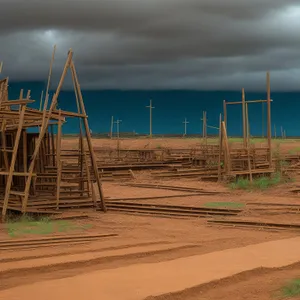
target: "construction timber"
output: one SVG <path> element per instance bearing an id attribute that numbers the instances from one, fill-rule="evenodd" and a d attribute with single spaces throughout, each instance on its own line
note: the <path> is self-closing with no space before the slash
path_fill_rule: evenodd
<path id="1" fill-rule="evenodd" d="M 24 95 L 21 89 L 19 99 L 10 100 L 8 93 L 8 77 L 0 82 L 0 206 L 2 210 L 2 221 L 4 221 L 8 210 L 15 210 L 23 213 L 32 212 L 49 212 L 66 208 L 93 207 L 106 211 L 102 187 L 95 154 L 92 145 L 91 136 L 83 99 L 73 59 L 73 51 L 69 50 L 61 77 L 53 97 L 50 102 L 47 91 L 43 107 L 40 104 L 40 110 L 28 107 L 35 101 L 30 98 L 30 90 Z M 74 100 L 77 106 L 77 112 L 63 111 L 57 108 L 58 99 L 65 77 L 70 69 L 74 88 Z M 77 118 L 79 129 L 79 146 L 77 150 L 67 151 L 62 149 L 62 128 L 67 118 Z"/>

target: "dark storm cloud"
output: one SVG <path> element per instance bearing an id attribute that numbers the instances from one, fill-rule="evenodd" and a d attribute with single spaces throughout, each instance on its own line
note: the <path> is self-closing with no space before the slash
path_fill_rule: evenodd
<path id="1" fill-rule="evenodd" d="M 82 86 L 86 88 L 136 88 L 239 89 L 243 87 L 250 89 L 263 89 L 265 85 L 265 72 L 270 69 L 273 89 L 297 89 L 298 84 L 294 77 L 300 75 L 299 47 L 300 13 L 300 1 L 284 0 L 122 0 L 59 0 L 0 0 L 0 61 L 4 59 L 4 70 L 12 80 L 46 79 L 53 45 L 57 44 L 57 52 L 54 70 L 54 79 L 59 77 L 68 48 L 72 47 L 75 53 L 75 59 Z"/>

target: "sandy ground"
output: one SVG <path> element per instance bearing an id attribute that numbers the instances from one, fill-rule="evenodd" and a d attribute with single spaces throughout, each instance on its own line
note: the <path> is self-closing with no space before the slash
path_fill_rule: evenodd
<path id="1" fill-rule="evenodd" d="M 214 253 L 225 251 L 271 241 L 278 241 L 275 249 L 288 246 L 284 239 L 296 237 L 300 234 L 292 231 L 272 232 L 262 230 L 212 227 L 207 226 L 205 219 L 179 219 L 133 215 L 109 212 L 105 213 L 88 210 L 89 219 L 74 221 L 78 226 L 89 225 L 88 234 L 117 233 L 117 237 L 105 238 L 98 241 L 82 245 L 57 246 L 15 251 L 0 251 L 0 299 L 24 299 L 25 287 L 35 283 L 35 288 L 53 289 L 62 288 L 59 279 L 71 279 L 79 274 L 83 275 L 82 282 L 76 282 L 74 286 L 81 285 L 83 290 L 87 293 L 83 283 L 94 272 L 101 272 L 103 278 L 112 273 L 119 275 L 120 268 L 134 268 L 141 265 L 167 264 L 176 261 Z M 202 188 L 206 190 L 224 192 L 216 195 L 181 197 L 187 193 L 175 191 L 135 188 L 108 182 L 103 183 L 104 192 L 106 199 L 130 198 L 134 201 L 157 204 L 200 206 L 213 202 L 226 202 L 247 203 L 251 202 L 270 203 L 286 203 L 300 204 L 300 197 L 287 191 L 297 186 L 297 182 L 283 185 L 267 191 L 243 192 L 231 190 L 225 185 L 188 180 L 149 181 L 149 177 L 145 172 L 137 173 L 136 182 L 165 184 L 179 186 Z M 285 281 L 297 277 L 300 271 L 300 264 L 287 268 L 249 271 L 239 275 L 234 274 L 247 269 L 245 265 L 233 273 L 227 274 L 230 278 L 211 283 L 203 282 L 200 286 L 156 299 L 182 299 L 186 300 L 211 299 L 227 299 L 230 293 L 230 300 L 243 299 L 273 299 L 273 295 Z M 300 223 L 298 214 L 285 211 L 272 212 L 261 209 L 255 211 L 246 209 L 239 218 L 264 221 Z M 199 141 L 195 139 L 154 139 L 151 147 L 161 147 L 184 148 L 194 147 Z M 126 140 L 121 142 L 124 148 L 147 148 L 148 139 Z M 94 147 L 112 147 L 117 141 L 94 139 Z M 289 151 L 300 146 L 300 142 L 286 141 L 279 146 Z M 242 261 L 236 264 L 227 258 L 221 270 L 242 265 Z M 177 197 L 167 199 L 135 200 L 140 197 L 170 196 L 179 195 Z M 5 227 L 0 224 L 0 241 L 9 238 Z M 65 147 L 76 147 L 76 139 L 65 139 Z M 264 256 L 259 252 L 252 262 L 272 254 L 272 250 L 268 250 Z M 45 298 L 44 295 L 37 294 L 29 299 Z M 97 289 L 97 299 L 104 299 Z M 291 257 L 288 252 L 282 251 L 281 255 Z M 128 278 L 132 277 L 131 273 L 126 273 Z M 119 287 L 115 282 L 114 289 Z M 63 299 L 70 299 L 68 295 Z M 70 234 L 66 232 L 59 235 Z"/>
<path id="2" fill-rule="evenodd" d="M 136 300 L 168 294 L 175 293 L 217 280 L 230 277 L 242 272 L 253 270 L 260 268 L 278 268 L 298 262 L 300 259 L 300 237 L 291 239 L 268 242 L 239 248 L 235 248 L 201 255 L 196 255 L 172 260 L 149 264 L 136 264 L 115 269 L 97 271 L 64 279 L 48 281 L 28 285 L 2 291 L 0 295 L 0 299 L 16 299 L 22 295 L 22 299 L 36 299 L 42 296 L 44 300 L 51 299 L 64 299 L 67 297 L 71 299 L 82 299 L 93 300 L 100 299 L 115 300 L 119 299 L 128 300 Z"/>

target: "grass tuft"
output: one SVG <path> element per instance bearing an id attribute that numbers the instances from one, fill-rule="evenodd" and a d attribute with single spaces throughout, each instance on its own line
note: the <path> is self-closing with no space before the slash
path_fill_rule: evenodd
<path id="1" fill-rule="evenodd" d="M 88 224 L 80 226 L 68 221 L 62 220 L 53 221 L 46 217 L 34 217 L 27 215 L 18 218 L 10 218 L 5 225 L 7 232 L 10 237 L 17 237 L 27 235 L 45 235 L 55 233 L 59 233 L 72 231 L 77 230 L 86 230 L 92 227 Z"/>
<path id="2" fill-rule="evenodd" d="M 294 279 L 281 288 L 281 298 L 284 299 L 296 297 L 299 297 L 300 295 L 300 279 Z"/>
<path id="3" fill-rule="evenodd" d="M 279 172 L 275 174 L 271 177 L 264 177 L 254 178 L 252 182 L 252 184 L 248 179 L 242 178 L 238 178 L 236 182 L 230 184 L 230 188 L 232 189 L 251 190 L 265 190 L 271 187 L 278 185 L 278 184 L 288 182 L 282 178 Z"/>

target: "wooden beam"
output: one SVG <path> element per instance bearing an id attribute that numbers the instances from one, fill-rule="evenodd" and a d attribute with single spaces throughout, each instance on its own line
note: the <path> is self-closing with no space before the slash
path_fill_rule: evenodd
<path id="1" fill-rule="evenodd" d="M 97 163 L 94 151 L 93 149 L 91 135 L 88 123 L 87 118 L 83 118 L 83 122 L 85 129 L 88 146 L 91 157 L 91 161 L 94 172 L 94 175 L 96 179 L 100 198 L 101 202 L 102 210 L 106 212 L 107 210 L 105 203 L 104 194 L 103 195 L 102 184 L 99 175 L 98 170 Z M 75 84 L 77 89 L 78 97 L 79 95 L 79 100 L 81 111 L 85 116 L 86 114 L 83 99 L 80 86 L 78 80 L 76 71 L 75 66 L 73 61 L 71 61 L 71 71 L 73 72 L 75 80 Z"/>
<path id="2" fill-rule="evenodd" d="M 267 111 L 267 134 L 268 140 L 269 156 L 268 154 L 270 169 L 272 166 L 272 143 L 271 138 L 272 140 L 271 125 L 271 107 L 270 88 L 270 74 L 271 73 L 267 72 Z"/>

